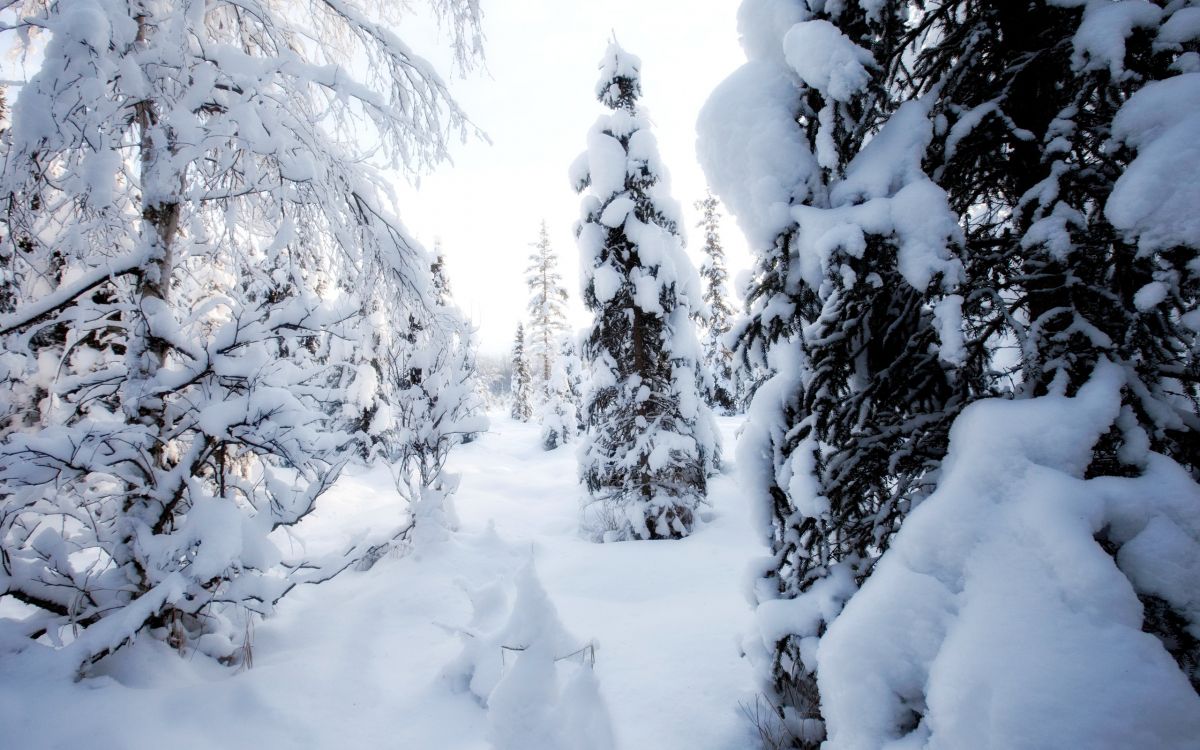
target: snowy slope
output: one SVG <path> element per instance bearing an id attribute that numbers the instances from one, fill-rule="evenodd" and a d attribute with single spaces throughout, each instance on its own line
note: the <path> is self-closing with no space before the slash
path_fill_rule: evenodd
<path id="1" fill-rule="evenodd" d="M 255 627 L 253 669 L 234 674 L 200 657 L 181 659 L 146 638 L 111 661 L 107 675 L 75 684 L 50 674 L 44 653 L 0 662 L 0 746 L 16 748 L 254 748 L 486 748 L 486 712 L 469 693 L 456 693 L 443 673 L 462 650 L 454 628 L 466 624 L 472 610 L 464 590 L 511 577 L 533 555 L 542 582 L 569 633 L 597 641 L 596 672 L 620 748 L 742 748 L 752 745 L 752 729 L 738 705 L 753 700 L 756 682 L 752 668 L 738 656 L 737 642 L 750 625 L 742 583 L 750 558 L 764 553 L 752 531 L 736 474 L 723 475 L 711 484 L 711 521 L 684 541 L 593 544 L 577 536 L 579 497 L 573 448 L 542 452 L 539 428 L 492 414 L 492 430 L 480 440 L 457 450 L 450 469 L 463 475 L 457 502 L 461 530 L 443 543 L 400 558 L 386 558 L 368 573 L 348 572 L 332 582 L 292 593 L 275 617 Z M 397 524 L 403 512 L 385 469 L 345 476 L 299 530 L 311 550 L 330 547 L 368 528 L 387 529 Z M 727 444 L 732 444 L 737 420 L 721 420 Z"/>

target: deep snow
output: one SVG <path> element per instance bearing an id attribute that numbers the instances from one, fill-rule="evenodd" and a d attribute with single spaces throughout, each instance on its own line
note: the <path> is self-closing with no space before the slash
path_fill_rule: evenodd
<path id="1" fill-rule="evenodd" d="M 254 625 L 253 668 L 234 674 L 200 656 L 182 659 L 147 638 L 110 660 L 106 675 L 74 683 L 46 674 L 46 653 L 0 661 L 0 746 L 15 748 L 215 748 L 486 748 L 487 712 L 470 693 L 457 692 L 444 672 L 463 650 L 455 629 L 468 623 L 472 610 L 465 590 L 512 578 L 532 555 L 541 581 L 568 632 L 598 644 L 595 670 L 619 748 L 699 749 L 746 748 L 756 738 L 739 705 L 753 702 L 757 683 L 752 666 L 739 656 L 739 642 L 752 626 L 743 586 L 751 559 L 766 553 L 751 527 L 747 499 L 733 467 L 710 484 L 710 502 L 694 535 L 686 540 L 593 544 L 577 534 L 582 488 L 577 484 L 574 445 L 544 453 L 539 428 L 493 413 L 491 431 L 452 454 L 450 469 L 463 477 L 455 502 L 461 528 L 444 541 L 381 562 L 368 572 L 348 571 L 329 583 L 298 590 L 282 602 L 277 616 Z M 297 531 L 312 553 L 331 548 L 368 529 L 388 529 L 399 523 L 404 510 L 384 467 L 345 475 Z M 739 418 L 719 419 L 725 445 L 732 446 Z"/>

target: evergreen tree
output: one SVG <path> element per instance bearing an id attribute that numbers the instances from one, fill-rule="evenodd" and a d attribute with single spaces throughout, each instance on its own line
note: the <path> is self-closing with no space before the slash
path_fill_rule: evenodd
<path id="1" fill-rule="evenodd" d="M 695 508 L 705 497 L 708 474 L 714 469 L 718 449 L 711 414 L 699 395 L 701 353 L 690 318 L 691 308 L 701 303 L 699 278 L 682 249 L 678 205 L 670 198 L 667 180 L 646 116 L 636 103 L 640 95 L 640 61 L 612 42 L 604 55 L 596 95 L 609 111 L 589 133 L 587 150 L 571 168 L 574 188 L 585 196 L 576 233 L 584 271 L 584 302 L 595 317 L 583 349 L 591 377 L 584 407 L 588 433 L 580 458 L 580 472 L 593 498 L 584 521 L 608 539 L 675 538 L 689 534 L 695 524 Z"/>
<path id="2" fill-rule="evenodd" d="M 930 493 L 946 451 L 950 424 L 968 403 L 983 396 L 1031 397 L 1047 393 L 1075 394 L 1107 360 L 1126 369 L 1125 409 L 1093 451 L 1089 474 L 1136 474 L 1146 466 L 1149 447 L 1195 470 L 1197 410 L 1195 329 L 1183 323 L 1196 307 L 1195 232 L 1167 190 L 1156 189 L 1173 213 L 1144 200 L 1151 168 L 1185 192 L 1187 168 L 1163 159 L 1159 144 L 1180 138 L 1190 115 L 1160 104 L 1172 88 L 1182 98 L 1196 41 L 1182 15 L 1187 3 L 976 3 L 965 0 L 933 6 L 910 2 L 808 4 L 771 19 L 746 2 L 743 40 L 750 62 L 717 90 L 701 118 L 701 154 L 710 180 L 741 222 L 758 257 L 748 319 L 737 333 L 739 358 L 774 373 L 755 396 L 746 454 L 762 461 L 763 495 L 773 515 L 773 559 L 757 589 L 762 607 L 795 598 L 821 615 L 773 643 L 772 689 L 797 747 L 815 747 L 824 736 L 811 648 L 886 552 L 909 509 Z M 1146 610 L 1146 630 L 1157 633 L 1187 672 L 1200 660 L 1179 605 L 1138 590 Z"/>
<path id="3" fill-rule="evenodd" d="M 452 307 L 452 296 L 449 279 L 446 271 L 445 258 L 440 239 L 435 239 L 433 255 L 434 259 L 430 268 L 433 285 L 433 295 L 436 303 L 443 307 Z"/>
<path id="4" fill-rule="evenodd" d="M 584 433 L 586 425 L 584 415 L 584 395 L 586 388 L 584 380 L 584 365 L 577 346 L 573 336 L 564 336 L 560 345 L 558 362 L 564 374 L 566 387 L 565 396 L 575 415 L 574 435 Z"/>
<path id="5" fill-rule="evenodd" d="M 511 385 L 512 402 L 511 411 L 512 418 L 524 422 L 529 421 L 533 414 L 532 400 L 533 388 L 526 350 L 526 340 L 524 324 L 519 324 L 511 355 L 512 368 Z"/>
<path id="6" fill-rule="evenodd" d="M 541 224 L 538 242 L 532 244 L 534 250 L 530 255 L 525 277 L 531 294 L 528 308 L 530 319 L 528 349 L 532 375 L 538 402 L 547 398 L 559 338 L 566 331 L 566 308 L 567 294 L 557 268 L 558 260 L 551 246 L 545 221 Z"/>
<path id="7" fill-rule="evenodd" d="M 705 390 L 705 400 L 711 408 L 730 415 L 740 409 L 741 391 L 734 369 L 732 352 L 725 343 L 725 337 L 731 329 L 732 312 L 726 298 L 727 273 L 724 253 L 719 234 L 718 201 L 710 191 L 703 200 L 694 205 L 704 213 L 698 226 L 704 230 L 703 260 L 699 271 L 705 285 L 704 296 L 708 314 L 704 322 L 702 344 L 704 353 L 703 364 L 712 377 L 712 382 Z"/>
<path id="8" fill-rule="evenodd" d="M 995 364 L 999 375 L 1017 383 L 1010 395 L 1026 399 L 1056 392 L 1074 396 L 1107 362 L 1119 363 L 1125 374 L 1122 414 L 1093 448 L 1087 475 L 1138 476 L 1148 467 L 1150 450 L 1171 457 L 1200 479 L 1200 362 L 1197 358 L 1197 327 L 1184 323 L 1195 312 L 1200 280 L 1195 264 L 1200 242 L 1184 198 L 1194 180 L 1186 159 L 1165 156 L 1166 143 L 1179 143 L 1200 105 L 1182 106 L 1195 86 L 1184 72 L 1200 41 L 1184 28 L 1199 11 L 1187 3 L 1138 3 L 1069 7 L 1039 2 L 1022 9 L 956 3 L 914 28 L 913 35 L 931 31 L 944 41 L 923 47 L 910 84 L 917 93 L 937 92 L 936 111 L 947 123 L 946 135 L 935 142 L 936 173 L 960 215 L 977 217 L 966 225 L 972 297 L 987 301 L 972 312 L 972 325 L 994 349 L 1000 335 L 1017 344 L 1020 355 Z M 1146 631 L 1157 634 L 1200 691 L 1200 640 L 1190 633 L 1182 609 L 1141 588 Z M 954 45 L 970 38 L 970 55 L 951 51 Z M 1104 535 L 1102 541 L 1115 557 L 1121 550 Z"/>
<path id="9" fill-rule="evenodd" d="M 568 337 L 564 337 L 559 347 L 550 378 L 545 387 L 545 398 L 540 408 L 543 446 L 546 450 L 552 450 L 573 440 L 579 432 L 580 419 L 578 413 L 581 405 L 579 397 L 580 390 L 578 357 Z"/>
<path id="10" fill-rule="evenodd" d="M 233 663 L 243 658 L 244 617 L 266 613 L 299 582 L 322 580 L 353 561 L 354 552 L 326 561 L 285 560 L 267 534 L 302 520 L 351 457 L 387 428 L 387 414 L 403 394 L 382 386 L 380 372 L 396 339 L 382 322 L 428 316 L 428 259 L 389 214 L 380 166 L 416 171 L 443 158 L 448 131 L 466 124 L 435 72 L 357 3 L 317 6 L 304 19 L 273 2 L 211 0 L 181 8 L 169 3 L 33 3 L 9 30 L 49 29 L 39 68 L 16 102 L 1 182 L 6 297 L 0 329 L 4 357 L 0 381 L 0 601 L 16 600 L 35 609 L 13 631 L 63 646 L 64 658 L 84 668 L 145 632 Z M 468 22 L 458 29 L 470 36 L 477 17 L 470 3 L 438 3 L 439 10 Z M 338 64 L 356 58 L 373 68 L 364 82 Z M 363 141 L 389 160 L 373 167 Z"/>
<path id="11" fill-rule="evenodd" d="M 773 561 L 757 591 L 762 602 L 817 594 L 830 604 L 802 630 L 779 639 L 772 655 L 772 687 L 784 719 L 804 729 L 797 743 L 815 747 L 822 738 L 819 697 L 811 660 L 806 663 L 802 643 L 819 636 L 868 574 L 910 508 L 925 495 L 945 449 L 950 423 L 978 386 L 960 350 L 958 285 L 963 279 L 957 219 L 949 210 L 945 195 L 920 168 L 931 131 L 923 102 L 900 105 L 887 88 L 873 82 L 869 71 L 885 65 L 908 11 L 903 2 L 886 2 L 871 12 L 857 5 L 797 14 L 797 24 L 779 41 L 781 52 L 763 52 L 740 73 L 788 82 L 770 125 L 787 134 L 791 174 L 775 199 L 788 208 L 761 224 L 750 238 L 759 257 L 749 297 L 750 317 L 738 336 L 739 357 L 776 373 L 759 388 L 748 440 L 759 455 L 771 457 L 771 467 L 761 472 L 773 519 Z M 719 109 L 763 105 L 734 99 L 761 96 L 770 86 L 753 86 L 734 75 L 707 105 L 702 139 L 724 140 L 743 137 L 720 129 L 743 125 L 720 116 Z M 706 165 L 715 188 L 728 190 L 727 205 L 747 212 L 746 202 L 725 172 L 741 158 L 708 155 Z"/>

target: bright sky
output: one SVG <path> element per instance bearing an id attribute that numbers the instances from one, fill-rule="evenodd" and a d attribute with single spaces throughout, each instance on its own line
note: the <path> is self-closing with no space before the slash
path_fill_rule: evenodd
<path id="1" fill-rule="evenodd" d="M 603 109 L 593 96 L 597 66 L 612 32 L 624 48 L 642 58 L 643 102 L 651 115 L 662 156 L 670 171 L 673 195 L 685 210 L 689 251 L 698 265 L 701 239 L 693 202 L 704 196 L 705 182 L 695 156 L 695 123 L 699 110 L 716 84 L 745 60 L 737 41 L 736 12 L 739 0 L 484 0 L 487 70 L 448 82 L 459 103 L 492 140 L 492 145 L 474 142 L 454 148 L 454 162 L 422 180 L 419 190 L 400 186 L 400 213 L 408 229 L 430 248 L 441 237 L 455 298 L 478 327 L 481 349 L 488 354 L 507 352 L 528 300 L 523 271 L 541 221 L 545 218 L 571 300 L 574 327 L 584 327 L 590 320 L 579 299 L 578 256 L 572 232 L 580 204 L 566 177 L 568 166 L 584 148 L 586 133 Z M 722 237 L 729 259 L 731 279 L 749 265 L 745 244 L 732 218 L 722 222 Z M 439 63 L 447 57 L 428 40 L 405 38 L 412 46 Z"/>

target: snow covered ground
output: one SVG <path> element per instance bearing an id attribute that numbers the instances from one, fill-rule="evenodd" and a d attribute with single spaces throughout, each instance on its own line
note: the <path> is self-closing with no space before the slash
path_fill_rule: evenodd
<path id="1" fill-rule="evenodd" d="M 331 582 L 292 593 L 275 617 L 255 625 L 253 668 L 235 674 L 202 658 L 181 659 L 147 638 L 112 659 L 106 675 L 75 684 L 44 674 L 40 659 L 0 662 L 0 746 L 8 748 L 257 748 L 394 748 L 443 750 L 487 748 L 487 713 L 470 693 L 456 692 L 444 672 L 463 650 L 455 628 L 467 624 L 472 610 L 465 590 L 508 579 L 533 555 L 538 574 L 569 633 L 597 643 L 596 672 L 619 748 L 660 750 L 752 747 L 756 734 L 739 707 L 754 700 L 756 681 L 752 666 L 739 657 L 738 642 L 751 627 L 751 610 L 742 593 L 750 559 L 766 552 L 751 527 L 749 510 L 735 470 L 713 480 L 704 522 L 688 540 L 592 544 L 577 536 L 579 499 L 573 446 L 543 453 L 538 428 L 493 415 L 491 432 L 454 452 L 450 469 L 463 475 L 455 505 L 462 525 L 452 538 L 402 557 L 386 558 L 367 573 L 349 571 Z M 367 528 L 386 529 L 398 524 L 402 511 L 385 468 L 345 476 L 299 530 L 311 550 L 338 544 Z M 737 419 L 721 419 L 726 456 L 732 456 Z"/>

